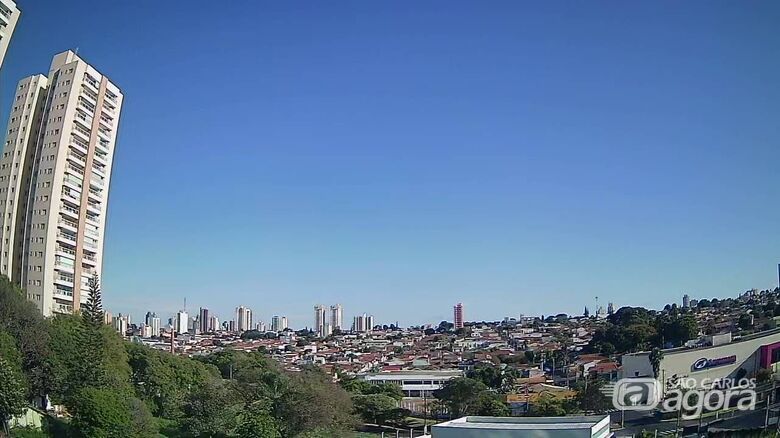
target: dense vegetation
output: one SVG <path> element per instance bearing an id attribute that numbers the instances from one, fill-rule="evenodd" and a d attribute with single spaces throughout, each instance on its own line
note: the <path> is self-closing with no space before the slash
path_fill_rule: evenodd
<path id="1" fill-rule="evenodd" d="M 337 437 L 355 426 L 351 396 L 316 368 L 293 373 L 285 372 L 272 360 L 258 352 L 248 353 L 227 350 L 196 359 L 173 355 L 123 340 L 109 327 L 104 324 L 98 291 L 78 315 L 63 315 L 45 320 L 18 288 L 3 277 L 0 281 L 0 419 L 5 427 L 9 418 L 18 414 L 36 398 L 48 396 L 54 404 L 65 406 L 69 417 L 66 421 L 50 421 L 45 432 L 37 436 L 107 437 Z M 91 287 L 100 291 L 95 278 Z M 26 430 L 23 436 L 33 436 Z"/>

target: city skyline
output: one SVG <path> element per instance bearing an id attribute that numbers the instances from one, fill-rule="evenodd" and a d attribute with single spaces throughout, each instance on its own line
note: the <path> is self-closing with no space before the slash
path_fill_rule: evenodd
<path id="1" fill-rule="evenodd" d="M 673 18 L 659 5 L 519 5 L 506 2 L 487 9 L 456 1 L 441 20 L 434 5 L 420 5 L 414 16 L 390 5 L 337 5 L 325 10 L 315 6 L 228 4 L 217 18 L 203 9 L 161 4 L 152 15 L 122 2 L 94 8 L 78 2 L 54 14 L 41 2 L 26 2 L 3 65 L 0 116 L 8 121 L 16 79 L 44 69 L 54 53 L 72 48 L 123 88 L 129 97 L 124 108 L 105 241 L 104 291 L 106 306 L 140 317 L 150 308 L 175 312 L 182 294 L 223 316 L 230 314 L 232 303 L 245 303 L 267 322 L 274 313 L 286 314 L 293 323 L 310 320 L 312 303 L 340 303 L 347 309 L 371 311 L 379 321 L 398 321 L 406 325 L 450 319 L 452 302 L 463 301 L 470 320 L 496 319 L 496 308 L 507 314 L 579 313 L 593 298 L 654 308 L 676 300 L 683 291 L 694 297 L 724 297 L 746 286 L 765 288 L 775 284 L 779 183 L 774 163 L 780 162 L 775 125 L 780 89 L 762 79 L 780 76 L 772 36 L 779 5 L 769 4 L 763 13 L 724 2 L 681 5 Z M 263 78 L 256 86 L 234 93 L 229 79 L 253 74 Z M 94 21 L 117 23 L 95 37 Z M 50 33 L 59 35 L 58 45 L 36 36 Z M 230 299 L 206 303 L 217 294 Z"/>

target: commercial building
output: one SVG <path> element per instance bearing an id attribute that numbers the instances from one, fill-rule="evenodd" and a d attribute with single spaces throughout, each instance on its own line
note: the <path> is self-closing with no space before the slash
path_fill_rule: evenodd
<path id="1" fill-rule="evenodd" d="M 10 112 L 7 135 L 0 164 L 0 228 L 2 243 L 0 254 L 0 272 L 25 289 L 30 300 L 34 302 L 43 315 L 74 312 L 87 300 L 89 292 L 87 284 L 90 277 L 101 274 L 109 187 L 119 120 L 123 97 L 121 91 L 106 77 L 70 50 L 54 56 L 48 76 L 34 75 L 23 79 L 18 83 Z"/>
<path id="2" fill-rule="evenodd" d="M 386 372 L 364 374 L 359 377 L 370 383 L 376 384 L 385 383 L 398 385 L 401 389 L 405 397 L 431 397 L 433 392 L 441 388 L 448 381 L 455 378 L 464 376 L 464 372 L 460 370 L 427 370 L 423 371 L 409 370 L 408 371 Z"/>
<path id="3" fill-rule="evenodd" d="M 454 306 L 453 310 L 454 316 L 453 314 L 454 328 L 459 329 L 464 327 L 464 320 L 463 303 L 458 303 Z"/>
<path id="4" fill-rule="evenodd" d="M 13 0 L 0 0 L 0 68 L 2 67 L 3 61 L 9 45 L 18 20 L 21 13 Z"/>
<path id="5" fill-rule="evenodd" d="M 776 371 L 780 369 L 780 328 L 745 336 L 732 341 L 730 333 L 708 337 L 705 347 L 693 348 L 683 347 L 663 350 L 663 356 L 660 362 L 658 378 L 664 388 L 671 388 L 682 379 L 693 379 L 699 384 L 707 384 L 724 379 L 752 378 L 758 370 L 765 369 Z M 622 355 L 622 378 L 652 377 L 654 372 L 647 352 Z"/>
<path id="6" fill-rule="evenodd" d="M 436 424 L 431 427 L 431 438 L 595 438 L 606 438 L 612 435 L 610 428 L 610 417 L 606 415 L 599 416 L 543 417 L 487 417 L 471 416 Z"/>

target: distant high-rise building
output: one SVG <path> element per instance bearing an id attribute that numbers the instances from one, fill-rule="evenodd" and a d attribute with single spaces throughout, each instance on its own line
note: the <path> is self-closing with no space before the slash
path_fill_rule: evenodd
<path id="1" fill-rule="evenodd" d="M 20 11 L 13 0 L 0 0 L 0 67 L 2 67 L 3 61 L 13 34 L 21 12 Z"/>
<path id="2" fill-rule="evenodd" d="M 176 332 L 181 334 L 189 332 L 189 318 L 187 312 L 182 310 L 178 312 L 177 311 L 174 329 Z"/>
<path id="3" fill-rule="evenodd" d="M 615 311 L 614 309 L 614 305 L 611 301 L 610 303 L 609 301 L 607 309 L 607 314 L 609 315 L 613 315 Z"/>
<path id="4" fill-rule="evenodd" d="M 325 306 L 321 305 L 316 305 L 314 308 L 315 315 L 314 318 L 314 329 L 318 336 L 322 337 L 326 336 L 324 333 L 326 318 L 326 313 Z"/>
<path id="5" fill-rule="evenodd" d="M 213 315 L 209 317 L 209 323 L 210 331 L 218 331 L 220 328 L 220 324 L 218 318 Z"/>
<path id="6" fill-rule="evenodd" d="M 690 308 L 690 298 L 688 294 L 684 294 L 682 298 L 682 307 L 688 309 L 686 308 Z"/>
<path id="7" fill-rule="evenodd" d="M 144 322 L 146 325 L 151 326 L 151 322 L 152 318 L 156 317 L 156 314 L 150 311 L 148 311 L 145 315 Z"/>
<path id="8" fill-rule="evenodd" d="M 261 321 L 257 322 L 255 327 L 256 331 L 261 332 L 265 332 L 266 330 L 266 326 L 265 322 Z"/>
<path id="9" fill-rule="evenodd" d="M 151 336 L 153 337 L 157 337 L 160 335 L 161 327 L 161 322 L 160 318 L 155 315 L 151 318 L 149 323 L 147 324 L 150 326 L 151 330 Z"/>
<path id="10" fill-rule="evenodd" d="M 113 318 L 113 325 L 116 330 L 120 335 L 125 336 L 129 326 L 127 316 L 123 316 L 120 312 L 116 317 Z"/>
<path id="11" fill-rule="evenodd" d="M 333 330 L 343 330 L 343 307 L 339 304 L 330 306 L 330 324 Z"/>
<path id="12" fill-rule="evenodd" d="M 464 311 L 462 303 L 458 303 L 453 307 L 454 319 L 454 327 L 456 330 L 464 327 Z"/>
<path id="13" fill-rule="evenodd" d="M 353 320 L 353 325 L 352 330 L 355 332 L 362 333 L 371 331 L 373 329 L 374 321 L 373 316 L 367 315 L 365 312 L 361 315 L 355 316 Z"/>
<path id="14" fill-rule="evenodd" d="M 248 331 L 252 329 L 252 314 L 251 310 L 247 307 L 243 306 L 239 306 L 236 310 L 236 328 L 238 332 Z"/>
<path id="15" fill-rule="evenodd" d="M 282 316 L 274 315 L 271 321 L 271 331 L 278 332 L 284 331 L 287 327 L 287 318 Z"/>
<path id="16" fill-rule="evenodd" d="M 281 331 L 281 317 L 277 315 L 274 315 L 271 320 L 271 331 L 277 332 Z"/>
<path id="17" fill-rule="evenodd" d="M 94 275 L 101 276 L 108 196 L 118 125 L 123 98 L 122 92 L 106 77 L 70 50 L 54 56 L 48 76 L 38 74 L 23 79 L 18 83 L 10 111 L 7 134 L 0 165 L 0 239 L 0 272 L 22 287 L 44 316 L 75 312 L 89 297 L 88 279 Z"/>
<path id="18" fill-rule="evenodd" d="M 203 308 L 201 307 L 199 311 L 198 321 L 199 323 L 199 329 L 201 333 L 205 333 L 210 332 L 214 330 L 210 324 L 211 321 L 208 308 Z"/>

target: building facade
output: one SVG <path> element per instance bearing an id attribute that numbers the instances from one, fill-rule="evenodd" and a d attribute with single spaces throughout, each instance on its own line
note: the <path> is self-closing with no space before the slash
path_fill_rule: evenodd
<path id="1" fill-rule="evenodd" d="M 463 303 L 458 303 L 454 306 L 453 310 L 454 316 L 453 314 L 454 328 L 459 329 L 464 327 L 464 322 Z"/>
<path id="2" fill-rule="evenodd" d="M 323 337 L 325 336 L 326 314 L 325 306 L 321 305 L 315 305 L 314 308 L 314 330 L 318 336 Z"/>
<path id="3" fill-rule="evenodd" d="M 0 68 L 2 67 L 4 58 L 7 51 L 18 20 L 21 13 L 13 0 L 0 0 Z"/>
<path id="4" fill-rule="evenodd" d="M 339 304 L 330 306 L 330 324 L 333 330 L 343 330 L 343 307 Z"/>
<path id="5" fill-rule="evenodd" d="M 746 336 L 732 341 L 730 334 L 710 336 L 709 346 L 698 348 L 676 348 L 663 350 L 663 356 L 660 362 L 657 376 L 656 377 L 647 351 L 622 355 L 622 378 L 641 378 L 654 377 L 661 383 L 664 390 L 671 388 L 682 379 L 692 380 L 702 385 L 725 379 L 753 378 L 760 369 L 768 369 L 774 372 L 780 370 L 780 328 Z"/>
<path id="6" fill-rule="evenodd" d="M 101 275 L 105 225 L 111 172 L 123 95 L 117 86 L 71 51 L 55 54 L 48 76 L 34 75 L 23 79 L 18 83 L 10 114 L 7 134 L 0 166 L 0 225 L 2 232 L 2 249 L 0 253 L 0 272 L 25 289 L 28 297 L 45 316 L 76 311 L 88 298 L 88 280 L 92 275 Z"/>
<path id="7" fill-rule="evenodd" d="M 238 332 L 248 331 L 252 329 L 252 311 L 247 307 L 243 306 L 239 306 L 236 310 L 236 319 L 235 317 L 236 324 L 236 328 Z"/>

